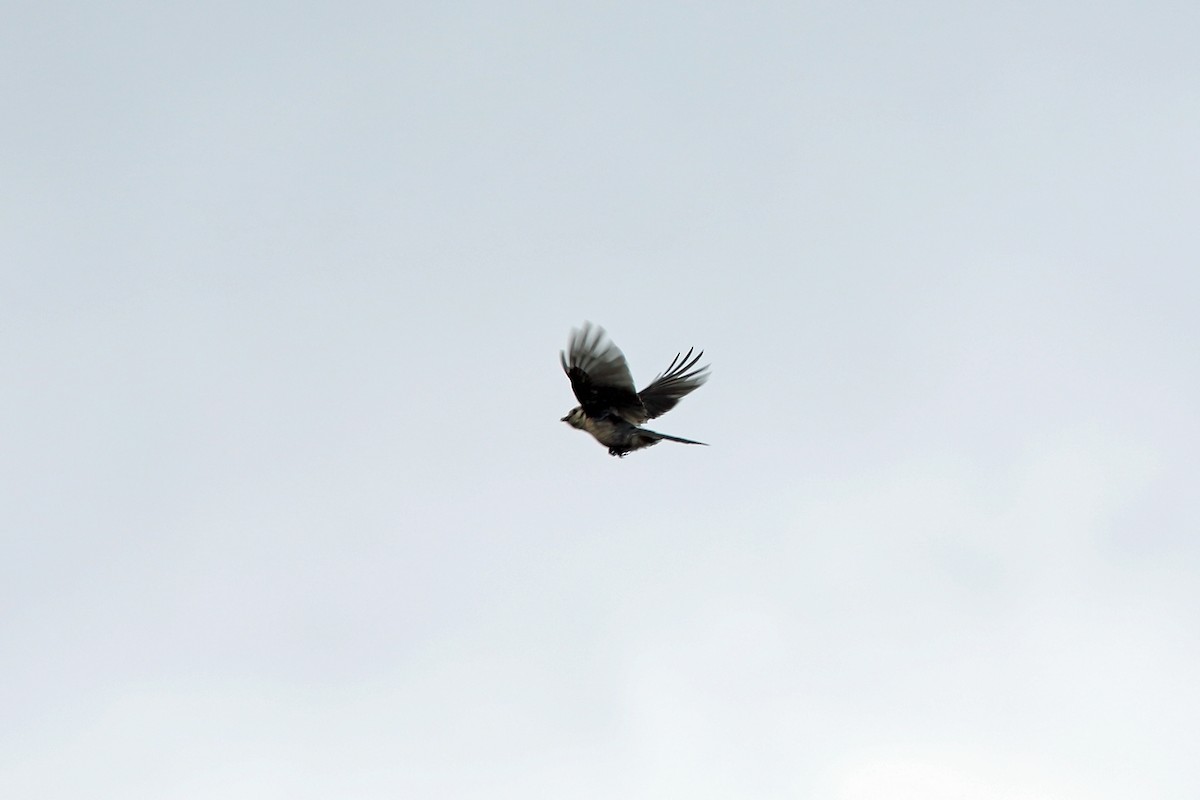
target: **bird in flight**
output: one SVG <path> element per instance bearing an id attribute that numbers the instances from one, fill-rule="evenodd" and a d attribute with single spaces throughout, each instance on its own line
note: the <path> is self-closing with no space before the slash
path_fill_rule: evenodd
<path id="1" fill-rule="evenodd" d="M 572 409 L 562 420 L 575 428 L 585 431 L 608 449 L 610 455 L 622 457 L 635 450 L 654 445 L 662 440 L 701 445 L 705 443 L 648 430 L 639 426 L 669 411 L 686 395 L 701 386 L 708 378 L 708 366 L 695 368 L 704 351 L 693 356 L 693 348 L 685 355 L 677 355 L 666 370 L 641 391 L 637 392 L 623 353 L 608 338 L 603 328 L 586 321 L 581 329 L 573 329 L 569 338 L 567 352 L 560 352 L 560 361 L 580 405 Z"/>

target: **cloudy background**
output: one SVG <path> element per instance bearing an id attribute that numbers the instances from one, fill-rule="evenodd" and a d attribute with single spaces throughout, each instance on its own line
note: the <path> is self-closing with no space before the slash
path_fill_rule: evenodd
<path id="1" fill-rule="evenodd" d="M 1200 783 L 1200 541 L 1197 537 L 1200 254 L 1200 12 L 1181 3 L 282 3 L 10 3 L 0 33 L 4 117 L 0 138 L 0 782 L 7 796 L 47 798 L 1039 798 L 1194 798 Z M 690 345 L 705 348 L 714 377 L 657 427 L 713 446 L 661 445 L 619 461 L 558 419 L 575 403 L 556 360 L 572 325 L 603 323 L 644 382 Z"/>

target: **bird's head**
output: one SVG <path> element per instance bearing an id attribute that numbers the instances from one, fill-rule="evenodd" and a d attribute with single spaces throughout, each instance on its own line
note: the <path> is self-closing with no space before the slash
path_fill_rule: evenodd
<path id="1" fill-rule="evenodd" d="M 560 420 L 578 429 L 583 429 L 585 416 L 581 407 L 575 407 L 565 416 Z"/>

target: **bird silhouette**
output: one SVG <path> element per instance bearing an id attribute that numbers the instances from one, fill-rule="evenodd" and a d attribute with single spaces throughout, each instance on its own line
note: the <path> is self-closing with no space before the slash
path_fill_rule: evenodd
<path id="1" fill-rule="evenodd" d="M 622 457 L 633 451 L 656 444 L 662 440 L 701 445 L 705 443 L 653 431 L 639 426 L 669 411 L 686 395 L 698 388 L 708 379 L 708 366 L 695 367 L 704 351 L 694 354 L 691 348 L 686 355 L 677 354 L 668 367 L 641 391 L 637 392 L 624 355 L 611 341 L 602 327 L 586 321 L 581 328 L 572 330 L 568 343 L 568 350 L 560 353 L 560 361 L 580 405 L 569 411 L 562 421 L 589 434 L 608 449 L 610 455 Z"/>

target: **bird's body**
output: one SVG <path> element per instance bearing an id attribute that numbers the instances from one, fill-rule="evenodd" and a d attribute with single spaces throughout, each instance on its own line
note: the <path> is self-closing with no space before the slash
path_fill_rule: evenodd
<path id="1" fill-rule="evenodd" d="M 636 391 L 623 354 L 606 336 L 602 328 L 585 323 L 582 329 L 572 331 L 569 343 L 569 353 L 560 353 L 560 360 L 580 404 L 561 420 L 589 434 L 608 449 L 611 455 L 622 457 L 632 451 L 653 445 L 664 439 L 689 444 L 704 443 L 656 432 L 639 426 L 646 421 L 661 415 L 675 406 L 681 398 L 707 381 L 707 367 L 695 368 L 703 352 L 693 358 L 691 349 L 686 356 L 677 355 L 666 370 L 640 392 Z"/>

